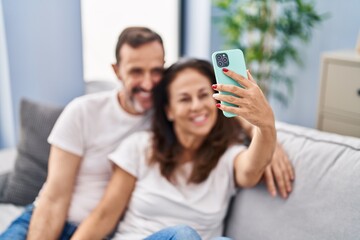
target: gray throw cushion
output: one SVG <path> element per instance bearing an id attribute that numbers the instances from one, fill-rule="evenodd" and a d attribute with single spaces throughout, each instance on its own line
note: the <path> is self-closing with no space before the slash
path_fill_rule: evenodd
<path id="1" fill-rule="evenodd" d="M 62 108 L 37 103 L 23 99 L 20 105 L 20 137 L 17 149 L 18 151 L 16 159 L 14 171 L 9 174 L 6 184 L 0 197 L 0 202 L 5 203 L 11 203 L 17 205 L 25 205 L 33 202 L 44 182 L 47 175 L 47 166 L 50 146 L 47 142 L 47 138 L 56 120 L 62 111 Z"/>
<path id="2" fill-rule="evenodd" d="M 7 183 L 8 179 L 8 178 L 10 174 L 9 172 L 5 173 L 0 174 L 0 200 L 3 194 L 3 190 Z"/>

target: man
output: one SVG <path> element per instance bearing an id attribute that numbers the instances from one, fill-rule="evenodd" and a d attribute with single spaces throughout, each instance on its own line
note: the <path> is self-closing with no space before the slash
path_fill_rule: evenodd
<path id="1" fill-rule="evenodd" d="M 51 145 L 47 179 L 34 205 L 27 208 L 22 216 L 15 220 L 6 232 L 1 237 L 12 239 L 31 239 L 68 239 L 75 232 L 76 228 L 89 214 L 101 199 L 111 175 L 111 166 L 106 156 L 114 150 L 124 138 L 135 131 L 147 128 L 149 123 L 148 110 L 152 107 L 151 98 L 151 89 L 161 80 L 164 63 L 164 51 L 162 39 L 158 34 L 149 29 L 141 27 L 132 27 L 124 30 L 119 37 L 116 49 L 116 63 L 112 65 L 114 71 L 117 77 L 123 84 L 123 88 L 115 92 L 106 92 L 79 97 L 70 103 L 64 110 L 54 127 L 48 140 Z M 278 148 L 275 152 L 273 163 L 266 172 L 265 178 L 271 193 L 276 194 L 273 172 L 280 190 L 285 198 L 291 187 L 290 180 L 293 176 L 292 169 L 282 149 Z"/>

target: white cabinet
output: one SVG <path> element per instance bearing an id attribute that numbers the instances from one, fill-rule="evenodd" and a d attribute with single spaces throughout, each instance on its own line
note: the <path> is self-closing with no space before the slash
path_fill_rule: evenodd
<path id="1" fill-rule="evenodd" d="M 320 96 L 317 125 L 318 129 L 325 131 L 358 137 L 360 137 L 360 54 L 353 51 L 345 51 L 341 52 L 335 52 L 325 53 L 322 58 L 322 66 L 320 92 Z"/>

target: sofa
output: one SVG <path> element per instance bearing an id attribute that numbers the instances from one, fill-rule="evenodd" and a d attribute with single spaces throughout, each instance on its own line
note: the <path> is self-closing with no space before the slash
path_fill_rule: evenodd
<path id="1" fill-rule="evenodd" d="M 278 140 L 283 146 L 294 166 L 296 176 L 292 192 L 286 200 L 279 197 L 270 197 L 263 182 L 251 189 L 239 189 L 229 208 L 225 224 L 225 235 L 235 239 L 265 239 L 288 240 L 319 239 L 360 239 L 360 139 L 356 138 L 323 132 L 313 129 L 293 125 L 282 122 L 276 122 Z M 46 139 L 54 123 L 61 112 L 63 108 L 39 103 L 28 100 L 22 100 L 20 110 L 20 136 L 19 143 L 16 149 L 6 149 L 0 151 L 0 234 L 8 225 L 23 209 L 25 205 L 32 202 L 46 177 L 47 159 L 49 148 Z M 94 92 L 99 86 L 95 85 L 95 90 L 91 86 L 89 92 Z"/>

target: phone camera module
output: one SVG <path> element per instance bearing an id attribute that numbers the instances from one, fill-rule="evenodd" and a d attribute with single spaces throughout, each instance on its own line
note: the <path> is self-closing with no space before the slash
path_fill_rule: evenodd
<path id="1" fill-rule="evenodd" d="M 226 53 L 219 53 L 215 55 L 216 60 L 217 64 L 217 66 L 222 68 L 225 67 L 229 66 L 229 62 L 228 57 Z"/>

